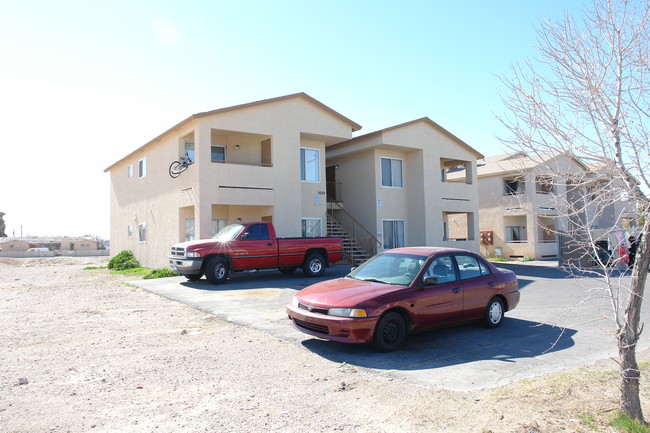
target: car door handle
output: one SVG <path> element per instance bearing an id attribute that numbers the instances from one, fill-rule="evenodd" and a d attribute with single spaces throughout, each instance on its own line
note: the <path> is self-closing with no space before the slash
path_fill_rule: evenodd
<path id="1" fill-rule="evenodd" d="M 490 282 L 488 282 L 488 286 L 492 287 L 492 286 L 496 285 L 496 283 L 492 281 Z"/>
<path id="2" fill-rule="evenodd" d="M 271 243 L 267 243 L 267 246 L 273 246 L 273 244 Z"/>
<path id="3" fill-rule="evenodd" d="M 458 287 L 454 288 L 452 290 L 453 293 L 459 293 L 461 289 Z"/>

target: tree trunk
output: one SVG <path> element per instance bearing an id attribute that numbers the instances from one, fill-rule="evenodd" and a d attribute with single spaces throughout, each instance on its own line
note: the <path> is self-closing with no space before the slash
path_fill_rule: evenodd
<path id="1" fill-rule="evenodd" d="M 636 346 L 643 327 L 640 323 L 640 315 L 648 267 L 650 260 L 649 252 L 650 248 L 650 218 L 645 221 L 643 229 L 643 236 L 637 250 L 624 317 L 624 321 L 618 333 L 618 345 L 620 369 L 620 410 L 631 418 L 644 423 L 644 419 L 639 396 L 640 373 L 636 359 Z"/>

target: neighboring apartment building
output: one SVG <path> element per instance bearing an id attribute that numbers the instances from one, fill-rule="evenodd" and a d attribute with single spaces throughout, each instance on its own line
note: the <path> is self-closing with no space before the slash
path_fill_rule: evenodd
<path id="1" fill-rule="evenodd" d="M 476 171 L 476 160 L 484 156 L 428 118 L 423 118 L 360 136 L 326 148 L 328 182 L 337 184 L 334 195 L 340 207 L 334 208 L 334 218 L 345 221 L 344 213 L 348 213 L 376 237 L 383 249 L 404 246 L 431 245 L 463 248 L 478 252 L 479 248 L 478 226 L 478 193 Z M 463 182 L 447 182 L 448 171 L 456 171 L 464 175 Z"/>
<path id="2" fill-rule="evenodd" d="M 290 95 L 193 115 L 107 168 L 111 179 L 111 248 L 114 254 L 129 249 L 145 267 L 166 266 L 170 245 L 186 240 L 210 237 L 226 225 L 237 221 L 260 220 L 272 221 L 279 236 L 319 236 L 327 234 L 328 211 L 336 216 L 346 212 L 362 222 L 384 247 L 407 245 L 447 245 L 443 227 L 447 224 L 448 238 L 457 238 L 453 245 L 478 251 L 476 159 L 483 156 L 427 118 L 355 138 L 351 135 L 360 129 L 359 125 L 304 93 Z M 443 183 L 439 170 L 460 165 L 467 169 L 468 177 L 466 185 Z M 187 151 L 194 162 L 177 178 L 169 177 L 168 166 Z M 338 185 L 339 197 L 330 198 L 337 203 L 328 202 L 329 185 Z"/>
<path id="3" fill-rule="evenodd" d="M 480 250 L 484 255 L 511 258 L 557 259 L 559 255 L 560 241 L 558 233 L 566 231 L 570 224 L 563 199 L 557 201 L 556 197 L 568 197 L 571 202 L 580 203 L 580 214 L 575 217 L 598 238 L 603 229 L 610 229 L 627 223 L 618 217 L 624 214 L 626 221 L 631 222 L 635 217 L 633 205 L 618 199 L 595 213 L 595 208 L 588 205 L 590 195 L 599 187 L 598 174 L 578 158 L 566 153 L 530 157 L 522 152 L 508 154 L 488 157 L 478 163 L 479 206 L 480 210 L 480 229 L 485 241 L 488 237 L 490 242 L 484 242 Z M 575 175 L 595 179 L 587 190 L 577 190 L 572 187 L 570 177 Z"/>

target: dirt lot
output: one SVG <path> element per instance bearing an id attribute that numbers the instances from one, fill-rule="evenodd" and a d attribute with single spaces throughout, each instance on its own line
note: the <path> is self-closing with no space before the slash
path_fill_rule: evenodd
<path id="1" fill-rule="evenodd" d="M 605 426 L 617 406 L 617 384 L 613 361 L 589 370 L 579 370 L 517 383 L 507 387 L 465 393 L 414 386 L 370 370 L 329 361 L 292 342 L 280 340 L 265 333 L 230 323 L 128 285 L 129 277 L 114 275 L 105 269 L 84 271 L 85 267 L 105 264 L 105 258 L 49 258 L 45 259 L 0 259 L 0 432 L 252 432 L 263 431 L 302 432 L 567 432 L 611 431 Z M 643 385 L 645 414 L 649 416 L 648 386 Z"/>

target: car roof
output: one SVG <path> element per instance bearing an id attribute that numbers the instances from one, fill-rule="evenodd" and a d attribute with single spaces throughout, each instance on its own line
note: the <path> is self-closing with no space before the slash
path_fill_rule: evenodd
<path id="1" fill-rule="evenodd" d="M 457 248 L 441 247 L 435 247 L 422 246 L 418 247 L 403 247 L 391 249 L 384 251 L 384 253 L 394 253 L 409 254 L 427 256 L 427 257 L 438 253 L 465 253 L 476 254 L 471 251 Z"/>

